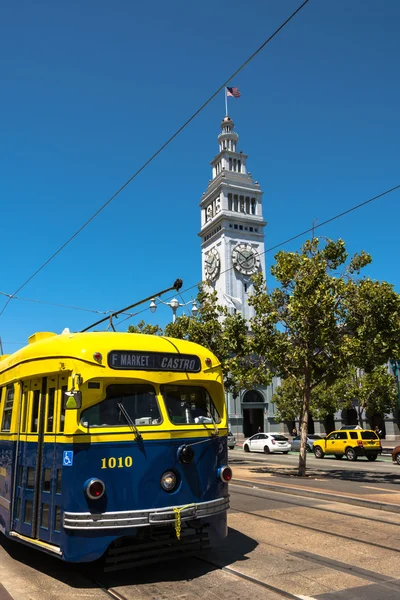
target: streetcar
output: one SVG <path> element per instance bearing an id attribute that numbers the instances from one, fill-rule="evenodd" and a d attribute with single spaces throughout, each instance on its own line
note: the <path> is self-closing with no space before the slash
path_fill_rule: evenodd
<path id="1" fill-rule="evenodd" d="M 71 562 L 105 561 L 108 569 L 119 568 L 124 564 L 141 564 L 195 552 L 217 543 L 227 535 L 228 483 L 233 475 L 227 461 L 227 418 L 221 366 L 216 357 L 204 347 L 188 341 L 149 335 L 112 332 L 71 333 L 65 329 L 61 335 L 47 332 L 36 333 L 29 338 L 28 345 L 13 354 L 0 356 L 0 531 L 10 538 Z"/>

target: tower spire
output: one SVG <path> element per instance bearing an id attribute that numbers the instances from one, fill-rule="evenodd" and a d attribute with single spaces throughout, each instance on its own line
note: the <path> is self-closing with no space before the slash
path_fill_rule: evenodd
<path id="1" fill-rule="evenodd" d="M 237 149 L 239 138 L 233 121 L 229 116 L 225 116 L 220 125 L 221 131 L 218 136 L 219 151 L 211 162 L 212 170 L 212 177 L 200 203 L 201 211 L 201 229 L 199 234 L 202 240 L 203 280 L 208 280 L 217 291 L 220 303 L 231 310 L 238 311 L 248 320 L 252 315 L 252 310 L 248 304 L 248 296 L 254 287 L 250 276 L 260 270 L 265 274 L 264 251 L 264 228 L 266 224 L 262 214 L 262 192 L 259 185 L 246 170 L 247 155 Z"/>

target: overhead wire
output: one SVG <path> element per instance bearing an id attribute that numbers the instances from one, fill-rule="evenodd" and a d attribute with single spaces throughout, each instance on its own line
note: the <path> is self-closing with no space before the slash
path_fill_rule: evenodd
<path id="1" fill-rule="evenodd" d="M 260 253 L 259 256 L 269 253 L 309 233 L 314 233 L 315 230 L 324 226 L 358 209 L 399 189 L 400 189 L 400 184 L 399 184 L 375 196 L 333 216 L 318 224 L 317 225 L 314 221 L 311 227 L 273 246 Z M 124 322 L 149 310 L 149 307 L 145 307 L 139 311 L 132 313 L 128 313 L 126 317 L 114 325 L 118 326 Z M 182 301 L 185 305 L 190 304 L 184 302 L 183 293 L 186 293 L 198 287 L 202 282 L 200 279 L 197 283 L 182 291 L 179 290 L 178 293 Z M 112 311 L 100 311 L 78 308 L 78 310 L 84 310 L 101 314 L 106 314 Z M 231 271 L 234 267 L 232 266 L 221 272 L 221 274 Z M 2 342 L 5 343 L 19 345 L 24 343 L 22 342 Z M 77 307 L 55 304 L 58 306 L 64 306 L 67 308 L 72 308 L 77 309 Z M 54 303 L 43 302 L 43 303 L 55 305 Z M 173 296 L 172 296 L 165 301 L 172 300 Z M 4 292 L 0 292 L 0 294 L 5 295 Z M 14 299 L 23 299 L 17 297 Z M 41 303 L 43 301 L 36 301 Z"/>
<path id="2" fill-rule="evenodd" d="M 314 221 L 311 227 L 273 246 L 259 253 L 258 256 L 262 256 L 275 250 L 309 233 L 313 233 L 317 229 L 322 227 L 332 222 L 381 198 L 395 191 L 400 189 L 400 184 L 399 184 L 375 196 L 333 216 L 318 224 L 317 225 Z M 195 288 L 197 288 L 203 283 L 201 279 L 195 284 L 181 291 L 180 295 L 188 292 Z M 224 274 L 234 269 L 234 267 L 232 266 L 220 272 L 220 275 Z M 131 316 L 136 316 L 150 309 L 148 307 Z M 119 326 L 125 321 L 132 317 L 128 315 L 126 318 L 121 320 L 118 324 Z"/>
<path id="3" fill-rule="evenodd" d="M 400 189 L 400 184 L 375 196 L 333 216 L 318 224 L 314 222 L 311 227 L 269 248 L 262 252 L 258 253 L 260 257 L 277 249 L 309 233 L 314 233 L 315 230 L 336 220 L 362 207 L 395 191 Z M 34 299 L 20 297 L 0 291 L 0 295 L 6 296 L 12 299 L 42 304 L 87 312 L 104 315 L 108 315 L 117 312 L 113 310 L 100 311 L 102 310 L 84 308 L 75 306 Z M 125 318 L 118 321 L 117 326 L 122 324 L 123 322 L 149 310 L 149 306 L 134 313 L 124 312 Z M 199 286 L 203 282 L 200 280 L 195 284 L 178 293 L 182 301 L 186 305 L 192 301 L 185 303 L 182 294 L 190 291 Z M 235 268 L 232 265 L 219 274 L 227 273 Z M 173 300 L 172 295 L 166 302 Z"/>
<path id="4" fill-rule="evenodd" d="M 87 312 L 106 315 L 112 313 L 112 310 L 103 311 L 95 309 L 91 309 L 58 303 L 47 301 L 16 296 L 13 294 L 9 294 L 0 290 L 0 295 L 7 297 L 11 300 L 17 300 L 46 305 L 70 309 Z"/>
<path id="5" fill-rule="evenodd" d="M 313 232 L 317 229 L 360 208 L 388 194 L 400 189 L 400 184 L 377 195 L 334 216 L 326 220 L 319 224 L 313 222 L 312 227 L 274 246 L 269 248 L 263 252 L 259 254 L 261 256 L 266 253 L 270 252 L 275 249 L 299 238 L 308 233 Z"/>
<path id="6" fill-rule="evenodd" d="M 192 115 L 149 159 L 100 207 L 63 245 L 59 248 L 27 279 L 17 289 L 12 296 L 16 294 L 20 291 L 37 275 L 77 236 L 140 174 L 197 116 L 225 87 L 234 77 L 246 67 L 281 30 L 302 10 L 309 0 L 305 0 L 271 35 L 270 35 L 235 72 L 231 74 L 228 78 Z M 4 313 L 11 299 L 9 297 L 0 312 L 0 317 Z"/>

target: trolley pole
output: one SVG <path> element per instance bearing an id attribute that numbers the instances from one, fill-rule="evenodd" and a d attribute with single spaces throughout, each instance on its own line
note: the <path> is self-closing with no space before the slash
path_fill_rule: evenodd
<path id="1" fill-rule="evenodd" d="M 79 332 L 81 333 L 85 332 L 102 323 L 106 321 L 109 321 L 112 327 L 112 320 L 114 317 L 117 318 L 119 314 L 131 309 L 151 300 L 156 296 L 159 296 L 173 290 L 179 291 L 183 285 L 183 281 L 181 279 L 177 279 L 172 286 L 159 292 L 128 306 L 118 311 L 114 312 L 102 319 L 94 323 Z"/>

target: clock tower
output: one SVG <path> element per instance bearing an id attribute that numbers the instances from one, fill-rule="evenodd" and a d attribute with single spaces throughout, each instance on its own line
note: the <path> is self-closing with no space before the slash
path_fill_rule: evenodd
<path id="1" fill-rule="evenodd" d="M 239 136 L 234 129 L 234 123 L 230 117 L 226 115 L 221 124 L 221 132 L 218 137 L 219 152 L 211 162 L 212 176 L 200 202 L 201 212 L 201 229 L 199 235 L 202 241 L 202 281 L 207 280 L 218 293 L 219 302 L 232 312 L 239 312 L 248 320 L 253 314 L 248 304 L 248 297 L 253 288 L 251 276 L 260 270 L 265 275 L 264 244 L 264 228 L 266 224 L 262 212 L 262 192 L 259 185 L 247 170 L 247 155 L 237 149 Z"/>

